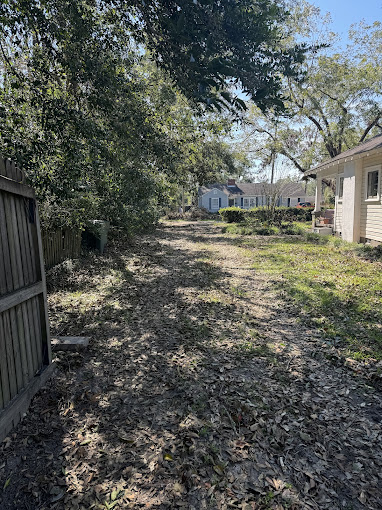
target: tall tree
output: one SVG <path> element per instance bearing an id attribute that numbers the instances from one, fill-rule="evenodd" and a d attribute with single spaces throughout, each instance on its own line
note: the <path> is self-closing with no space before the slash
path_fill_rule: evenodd
<path id="1" fill-rule="evenodd" d="M 282 27 L 289 14 L 278 0 L 224 0 L 217 2 L 210 0 L 175 0 L 146 2 L 139 0 L 82 0 L 78 2 L 63 0 L 5 0 L 0 7 L 0 23 L 3 34 L 16 43 L 29 38 L 41 43 L 54 59 L 77 76 L 82 74 L 84 70 L 76 56 L 79 50 L 84 58 L 92 43 L 97 42 L 105 48 L 112 48 L 116 39 L 118 44 L 132 39 L 145 46 L 151 51 L 158 66 L 166 70 L 182 91 L 188 98 L 211 107 L 231 106 L 244 109 L 245 103 L 231 90 L 241 88 L 263 111 L 271 105 L 279 109 L 283 107 L 280 93 L 281 75 L 296 77 L 306 48 L 298 44 L 288 45 Z M 71 56 L 62 51 L 63 44 L 71 38 L 73 43 Z M 91 28 L 101 18 L 103 22 L 103 30 L 101 35 L 99 27 L 92 33 Z"/>
<path id="2" fill-rule="evenodd" d="M 382 105 L 382 59 L 380 50 L 382 43 L 382 34 L 381 23 L 377 22 L 371 25 L 361 23 L 350 30 L 349 43 L 345 49 L 335 52 L 336 37 L 328 31 L 321 35 L 321 41 L 317 41 L 316 33 L 312 34 L 308 30 L 315 30 L 314 18 L 318 16 L 317 9 L 304 2 L 300 6 L 299 15 L 295 17 L 296 32 L 302 36 L 310 36 L 315 38 L 310 44 L 322 43 L 325 39 L 333 44 L 328 47 L 323 46 L 315 53 L 310 54 L 303 65 L 306 76 L 302 82 L 289 78 L 283 82 L 288 115 L 281 115 L 276 111 L 270 110 L 264 114 L 253 104 L 247 118 L 248 125 L 246 134 L 247 144 L 252 142 L 254 151 L 265 161 L 269 153 L 275 152 L 281 155 L 299 170 L 303 172 L 316 163 L 335 156 L 343 151 L 360 143 L 368 137 L 381 133 Z M 325 26 L 325 21 L 321 20 L 321 26 Z M 274 129 L 277 124 L 277 137 Z"/>

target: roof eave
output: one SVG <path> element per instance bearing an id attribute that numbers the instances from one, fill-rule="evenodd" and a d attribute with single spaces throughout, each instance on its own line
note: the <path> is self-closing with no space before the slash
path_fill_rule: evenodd
<path id="1" fill-rule="evenodd" d="M 351 156 L 345 156 L 334 161 L 330 160 L 322 164 L 317 166 L 310 170 L 304 172 L 304 177 L 311 177 L 316 178 L 318 173 L 333 167 L 349 162 L 354 161 L 380 153 L 382 153 L 382 147 L 377 147 L 377 148 L 355 154 Z"/>

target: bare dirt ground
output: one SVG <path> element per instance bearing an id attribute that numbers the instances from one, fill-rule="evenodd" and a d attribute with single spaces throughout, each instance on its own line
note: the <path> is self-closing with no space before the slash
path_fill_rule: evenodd
<path id="1" fill-rule="evenodd" d="M 254 270 L 235 236 L 223 236 L 219 228 L 209 223 L 165 223 L 156 233 L 134 241 L 133 245 L 111 249 L 105 257 L 87 259 L 73 274 L 51 275 L 50 310 L 54 334 L 89 334 L 94 338 L 87 354 L 59 355 L 57 375 L 33 401 L 29 414 L 0 447 L 0 506 L 2 510 L 119 508 L 186 509 L 364 509 L 377 510 L 382 508 L 381 394 L 348 368 L 334 364 L 317 332 L 309 329 L 299 319 L 297 310 L 276 289 L 273 277 Z"/>

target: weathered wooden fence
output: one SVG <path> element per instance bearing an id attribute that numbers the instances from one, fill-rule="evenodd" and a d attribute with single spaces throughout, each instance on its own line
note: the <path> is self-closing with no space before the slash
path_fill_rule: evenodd
<path id="1" fill-rule="evenodd" d="M 33 190 L 23 184 L 23 174 L 11 161 L 0 158 L 0 441 L 18 423 L 26 411 L 33 396 L 49 376 L 52 370 L 48 315 L 47 311 L 46 292 L 42 245 L 37 206 Z"/>
<path id="2" fill-rule="evenodd" d="M 69 258 L 77 258 L 80 256 L 81 248 L 81 232 L 79 231 L 64 229 L 60 229 L 50 232 L 43 232 L 42 239 L 44 258 L 45 264 L 45 268 L 49 269 Z"/>

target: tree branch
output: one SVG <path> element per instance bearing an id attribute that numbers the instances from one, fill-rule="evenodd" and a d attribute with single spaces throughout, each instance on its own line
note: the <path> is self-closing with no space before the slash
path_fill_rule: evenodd
<path id="1" fill-rule="evenodd" d="M 359 141 L 361 143 L 362 143 L 367 135 L 374 126 L 378 126 L 378 122 L 382 116 L 382 112 L 379 112 L 378 114 L 371 123 L 367 126 L 362 135 Z"/>
<path id="2" fill-rule="evenodd" d="M 303 173 L 307 170 L 301 166 L 295 158 L 284 149 L 282 149 L 278 152 L 284 156 L 288 158 L 296 167 L 297 169 Z"/>

